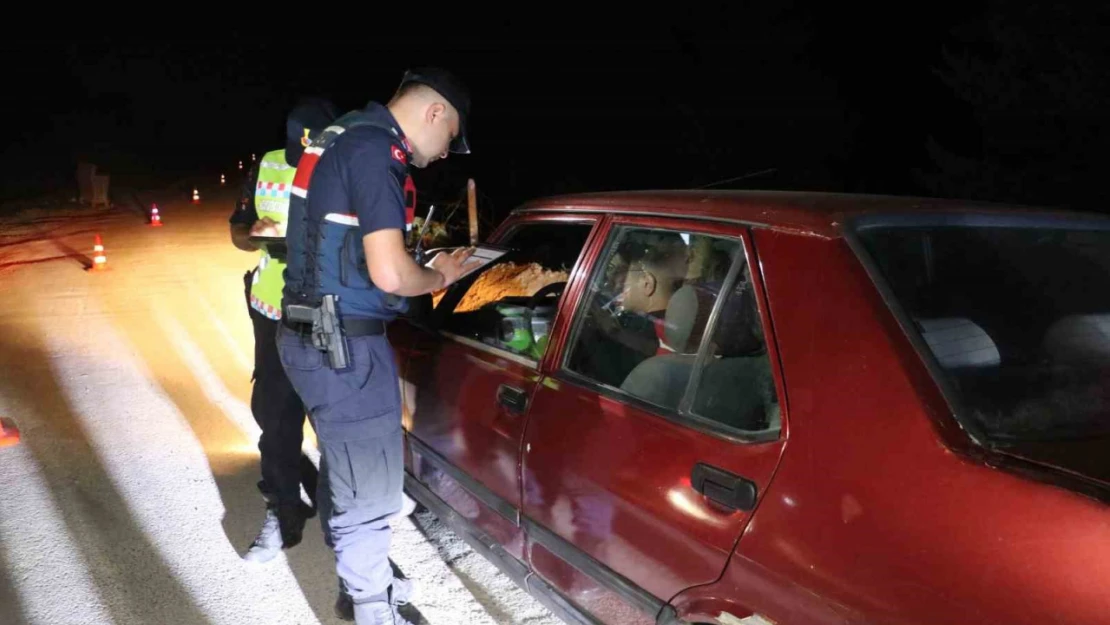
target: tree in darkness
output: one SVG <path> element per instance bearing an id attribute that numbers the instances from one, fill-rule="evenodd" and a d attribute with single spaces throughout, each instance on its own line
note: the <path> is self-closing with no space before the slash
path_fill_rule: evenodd
<path id="1" fill-rule="evenodd" d="M 1110 90 L 1109 51 L 1103 25 L 1110 23 L 1110 3 L 1031 3 L 1018 0 L 991 0 L 980 19 L 964 23 L 951 31 L 952 37 L 937 73 L 965 105 L 979 132 L 931 136 L 927 144 L 933 167 L 916 171 L 918 179 L 931 193 L 943 196 L 1106 210 L 1099 202 L 1103 174 L 1110 163 L 1110 128 L 1106 123 Z"/>

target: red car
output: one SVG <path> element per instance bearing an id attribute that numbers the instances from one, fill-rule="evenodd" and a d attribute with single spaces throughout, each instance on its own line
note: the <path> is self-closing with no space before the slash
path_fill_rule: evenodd
<path id="1" fill-rule="evenodd" d="M 615 193 L 547 198 L 517 208 L 488 241 L 509 252 L 392 325 L 405 405 L 407 491 L 567 622 L 639 624 L 1110 624 L 1110 219 L 1102 216 L 938 200 L 801 193 L 688 191 Z"/>

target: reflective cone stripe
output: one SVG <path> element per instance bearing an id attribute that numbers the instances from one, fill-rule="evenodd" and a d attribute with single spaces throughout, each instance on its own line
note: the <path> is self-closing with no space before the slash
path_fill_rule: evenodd
<path id="1" fill-rule="evenodd" d="M 101 269 L 105 268 L 106 262 L 106 258 L 100 234 L 96 234 L 93 253 L 94 269 Z"/>

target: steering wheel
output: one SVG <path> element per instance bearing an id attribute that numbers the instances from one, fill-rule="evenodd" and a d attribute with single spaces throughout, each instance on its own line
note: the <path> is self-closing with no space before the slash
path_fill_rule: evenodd
<path id="1" fill-rule="evenodd" d="M 555 282 L 543 287 L 534 293 L 524 305 L 526 307 L 534 310 L 540 303 L 540 301 L 554 293 L 558 297 L 562 293 L 566 286 L 567 282 Z"/>

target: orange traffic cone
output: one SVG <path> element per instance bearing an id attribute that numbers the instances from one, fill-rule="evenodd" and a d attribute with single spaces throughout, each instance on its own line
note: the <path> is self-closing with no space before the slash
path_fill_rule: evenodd
<path id="1" fill-rule="evenodd" d="M 200 204 L 200 199 L 198 191 L 196 187 L 194 187 L 192 197 L 192 203 L 196 204 Z"/>
<path id="2" fill-rule="evenodd" d="M 163 225 L 162 221 L 161 221 L 158 207 L 153 203 L 151 211 L 151 221 L 150 223 L 152 227 L 159 227 Z"/>
<path id="3" fill-rule="evenodd" d="M 92 269 L 95 271 L 103 271 L 107 269 L 104 249 L 100 235 L 96 233 L 93 252 L 93 265 Z"/>
<path id="4" fill-rule="evenodd" d="M 5 447 L 12 446 L 19 443 L 21 437 L 19 432 L 15 425 L 10 420 L 0 417 L 0 448 Z"/>

